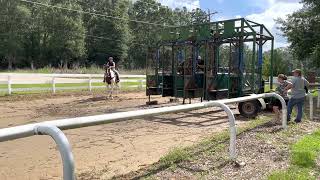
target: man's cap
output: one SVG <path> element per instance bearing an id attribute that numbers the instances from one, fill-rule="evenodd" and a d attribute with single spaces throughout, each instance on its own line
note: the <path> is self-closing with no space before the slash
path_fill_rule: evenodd
<path id="1" fill-rule="evenodd" d="M 298 73 L 300 76 L 302 73 L 301 69 L 296 69 L 291 72 L 293 73 Z"/>

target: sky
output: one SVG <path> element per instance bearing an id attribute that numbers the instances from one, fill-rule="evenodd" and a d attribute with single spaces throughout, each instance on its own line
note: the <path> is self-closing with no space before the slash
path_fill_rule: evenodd
<path id="1" fill-rule="evenodd" d="M 199 8 L 206 10 L 216 11 L 219 13 L 213 16 L 213 20 L 223 20 L 227 19 L 243 17 L 256 22 L 264 24 L 273 34 L 275 37 L 275 47 L 285 47 L 289 45 L 285 37 L 283 37 L 281 31 L 277 29 L 277 25 L 275 19 L 281 18 L 285 18 L 287 14 L 290 14 L 302 8 L 304 6 L 297 0 L 158 0 L 158 2 L 173 8 L 186 6 L 189 9 Z"/>

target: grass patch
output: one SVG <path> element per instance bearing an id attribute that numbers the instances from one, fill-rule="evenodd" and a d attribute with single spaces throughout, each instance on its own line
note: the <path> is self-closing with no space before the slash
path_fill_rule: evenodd
<path id="1" fill-rule="evenodd" d="M 47 92 L 51 91 L 52 87 L 52 84 L 13 84 L 12 86 L 13 94 L 33 94 Z M 64 91 L 69 91 L 67 92 L 76 91 L 80 91 L 87 90 L 89 87 L 88 83 L 58 83 L 57 85 L 56 83 L 57 92 Z M 121 83 L 120 83 L 122 92 L 124 90 L 129 90 L 136 89 L 132 86 L 139 86 L 141 82 L 123 82 Z M 7 95 L 7 85 L 3 84 L 0 84 L 0 92 L 0 96 L 4 96 Z M 92 83 L 92 86 L 106 86 L 106 84 L 104 83 L 94 82 L 96 83 Z M 15 89 L 21 89 L 22 87 L 22 89 L 26 88 L 26 89 L 30 88 L 30 90 L 24 91 L 15 91 Z M 59 90 L 59 88 L 80 88 L 78 89 L 67 89 Z M 79 87 L 84 87 L 82 88 Z"/>
<path id="2" fill-rule="evenodd" d="M 304 137 L 292 146 L 292 153 L 291 160 L 293 165 L 296 165 L 302 167 L 314 167 L 316 163 L 316 159 L 319 154 L 320 150 L 320 130 L 319 130 L 314 133 L 310 135 L 308 135 Z"/>
<path id="3" fill-rule="evenodd" d="M 316 178 L 311 176 L 309 170 L 310 169 L 305 169 L 297 167 L 292 167 L 287 170 L 283 171 L 276 171 L 269 176 L 268 179 L 269 180 L 315 180 Z"/>
<path id="4" fill-rule="evenodd" d="M 312 92 L 313 97 L 318 97 L 319 93 L 318 95 L 318 90 L 316 90 Z"/>
<path id="5" fill-rule="evenodd" d="M 161 167 L 162 166 L 169 167 L 177 163 L 188 160 L 191 158 L 190 154 L 186 148 L 175 148 L 171 151 L 165 156 L 161 158 L 160 158 L 159 162 Z"/>
<path id="6" fill-rule="evenodd" d="M 304 137 L 294 144 L 291 147 L 290 155 L 291 165 L 289 169 L 282 171 L 276 171 L 270 174 L 268 178 L 270 180 L 310 180 L 315 179 L 317 178 L 312 175 L 311 174 L 312 170 L 317 169 L 316 164 L 317 157 L 319 156 L 320 152 L 320 130 L 317 130 L 317 131 L 309 135 L 304 136 Z"/>

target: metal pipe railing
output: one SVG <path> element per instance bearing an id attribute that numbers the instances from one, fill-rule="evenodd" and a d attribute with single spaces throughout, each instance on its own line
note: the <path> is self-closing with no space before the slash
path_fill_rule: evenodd
<path id="1" fill-rule="evenodd" d="M 226 104 L 236 103 L 248 101 L 263 98 L 270 98 L 272 97 L 277 99 L 280 100 L 282 107 L 282 125 L 283 129 L 286 129 L 287 127 L 287 106 L 285 100 L 279 94 L 275 93 L 266 93 L 264 94 L 254 95 L 242 97 L 238 98 L 230 99 L 219 100 L 219 102 Z"/>
<path id="2" fill-rule="evenodd" d="M 217 106 L 220 107 L 227 113 L 229 121 L 230 139 L 230 145 L 229 149 L 230 153 L 230 159 L 235 160 L 237 155 L 236 154 L 236 133 L 235 118 L 231 110 L 226 104 L 242 102 L 263 98 L 273 97 L 279 99 L 282 104 L 283 113 L 282 120 L 283 124 L 283 128 L 287 128 L 287 113 L 286 104 L 283 98 L 279 95 L 275 93 L 269 93 L 265 94 L 262 94 L 230 99 L 221 100 L 192 104 L 159 108 L 153 109 L 132 111 L 101 115 L 84 117 L 65 119 L 60 120 L 48 121 L 8 128 L 0 129 L 0 142 L 22 138 L 32 136 L 36 134 L 39 134 L 40 130 L 47 130 L 49 129 L 44 127 L 57 127 L 56 132 L 58 128 L 62 130 L 71 129 L 109 123 L 122 121 L 144 117 L 170 113 L 181 112 L 200 109 L 205 108 Z M 70 155 L 69 158 L 65 158 L 65 160 L 73 160 Z M 47 132 L 52 132 L 52 131 L 46 131 L 49 135 L 54 135 Z M 69 150 L 71 154 L 71 147 L 69 149 Z M 62 156 L 63 159 L 66 156 Z"/>
<path id="3" fill-rule="evenodd" d="M 75 169 L 73 156 L 70 144 L 67 138 L 63 132 L 58 128 L 54 126 L 46 125 L 39 125 L 34 127 L 34 133 L 37 135 L 48 135 L 52 137 L 57 145 L 58 148 L 62 159 L 63 167 L 63 178 L 66 180 L 75 180 Z"/>

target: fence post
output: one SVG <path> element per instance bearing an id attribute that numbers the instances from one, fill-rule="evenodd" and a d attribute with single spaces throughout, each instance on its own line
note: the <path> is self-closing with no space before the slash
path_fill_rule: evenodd
<path id="1" fill-rule="evenodd" d="M 320 85 L 318 88 L 318 97 L 317 104 L 317 108 L 320 108 Z"/>
<path id="2" fill-rule="evenodd" d="M 92 89 L 92 78 L 90 74 L 89 76 L 89 90 L 91 93 Z"/>
<path id="3" fill-rule="evenodd" d="M 56 88 L 55 77 L 52 77 L 52 91 L 55 95 L 56 91 Z"/>
<path id="4" fill-rule="evenodd" d="M 143 88 L 143 80 L 141 80 L 143 79 L 139 80 L 139 87 L 138 85 L 139 90 L 142 90 Z"/>
<path id="5" fill-rule="evenodd" d="M 12 83 L 11 77 L 9 74 L 7 83 L 8 87 L 8 94 L 11 95 L 12 93 L 12 85 L 11 87 Z"/>
<path id="6" fill-rule="evenodd" d="M 310 108 L 309 106 L 310 110 L 310 120 L 313 120 L 313 97 L 312 93 L 309 94 L 309 98 Z"/>

